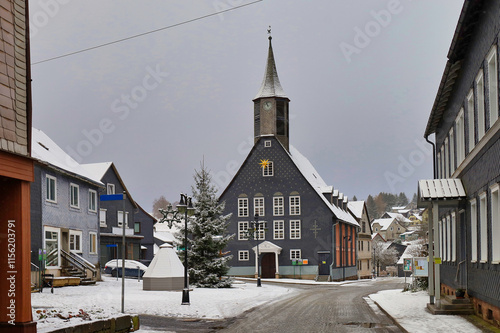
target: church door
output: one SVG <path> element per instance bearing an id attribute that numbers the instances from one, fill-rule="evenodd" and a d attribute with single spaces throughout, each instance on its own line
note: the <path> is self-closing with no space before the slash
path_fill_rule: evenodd
<path id="1" fill-rule="evenodd" d="M 275 262 L 275 253 L 264 253 L 263 255 L 262 253 L 261 265 L 261 269 L 262 269 L 261 273 L 261 277 L 264 278 L 275 278 L 276 267 Z"/>

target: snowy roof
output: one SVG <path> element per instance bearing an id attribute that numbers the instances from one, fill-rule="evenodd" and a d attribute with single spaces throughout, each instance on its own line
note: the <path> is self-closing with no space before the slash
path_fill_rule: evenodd
<path id="1" fill-rule="evenodd" d="M 364 205 L 364 201 L 350 201 L 352 202 L 348 202 L 348 209 L 353 213 L 355 217 L 360 219 L 362 216 Z"/>
<path id="2" fill-rule="evenodd" d="M 150 264 L 143 276 L 143 280 L 145 278 L 174 277 L 183 277 L 184 273 L 184 267 L 182 263 L 174 250 L 172 245 L 168 244 L 162 245 Z"/>
<path id="3" fill-rule="evenodd" d="M 387 230 L 388 227 L 393 223 L 394 219 L 395 218 L 382 218 L 380 219 L 376 219 L 372 222 L 372 226 L 376 223 L 378 223 L 381 227 L 381 231 Z"/>
<path id="4" fill-rule="evenodd" d="M 98 177 L 94 177 L 94 175 L 81 165 L 63 150 L 41 130 L 32 127 L 32 151 L 31 153 L 32 157 L 42 163 L 48 164 L 61 170 L 82 178 L 87 181 L 90 181 L 102 186 L 103 184 Z"/>
<path id="5" fill-rule="evenodd" d="M 461 180 L 459 179 L 432 179 L 428 180 L 420 180 L 418 183 L 418 187 L 419 201 L 441 200 L 452 199 L 462 199 L 466 197 L 466 193 Z"/>
<path id="6" fill-rule="evenodd" d="M 302 155 L 296 148 L 291 145 L 289 146 L 290 151 L 289 152 L 292 160 L 299 170 L 309 183 L 316 191 L 320 197 L 330 209 L 337 218 L 343 221 L 354 225 L 359 227 L 359 225 L 352 215 L 332 204 L 324 197 L 322 190 L 327 187 L 327 185 L 307 158 Z"/>
<path id="7" fill-rule="evenodd" d="M 112 162 L 105 162 L 101 163 L 97 163 L 85 164 L 82 166 L 89 171 L 96 179 L 102 179 L 104 175 L 112 164 Z"/>
<path id="8" fill-rule="evenodd" d="M 388 214 L 391 218 L 396 219 L 399 221 L 406 222 L 411 222 L 411 220 L 410 220 L 403 215 L 399 213 L 397 213 L 387 212 L 387 216 Z"/>
<path id="9" fill-rule="evenodd" d="M 167 243 L 173 243 L 175 240 L 175 238 L 171 232 L 167 231 L 155 231 L 154 233 L 154 237 L 162 242 Z"/>
<path id="10" fill-rule="evenodd" d="M 285 93 L 280 83 L 277 72 L 271 42 L 271 37 L 269 37 L 269 46 L 268 57 L 266 66 L 265 73 L 261 87 L 259 91 L 254 99 L 262 98 L 267 97 L 277 97 L 288 98 Z"/>

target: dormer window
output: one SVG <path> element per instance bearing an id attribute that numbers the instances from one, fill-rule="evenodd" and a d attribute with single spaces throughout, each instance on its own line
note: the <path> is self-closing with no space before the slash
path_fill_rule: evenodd
<path id="1" fill-rule="evenodd" d="M 270 140 L 266 140 L 264 143 L 264 147 L 271 147 L 271 141 Z"/>

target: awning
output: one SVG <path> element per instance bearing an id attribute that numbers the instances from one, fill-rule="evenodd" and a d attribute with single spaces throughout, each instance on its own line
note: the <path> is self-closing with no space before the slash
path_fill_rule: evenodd
<path id="1" fill-rule="evenodd" d="M 141 250 L 147 250 L 147 247 L 146 247 L 142 245 L 141 246 Z"/>
<path id="2" fill-rule="evenodd" d="M 466 193 L 463 185 L 460 179 L 432 179 L 428 180 L 420 180 L 418 183 L 418 204 L 426 202 L 439 200 L 443 201 L 450 200 L 458 200 L 466 198 Z"/>

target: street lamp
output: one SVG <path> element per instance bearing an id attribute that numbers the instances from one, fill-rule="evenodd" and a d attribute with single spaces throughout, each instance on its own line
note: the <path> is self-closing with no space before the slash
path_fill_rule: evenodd
<path id="1" fill-rule="evenodd" d="M 181 199 L 177 207 L 176 211 L 173 210 L 171 204 L 168 205 L 167 210 L 159 209 L 160 213 L 164 216 L 160 219 L 159 223 L 167 222 L 170 229 L 174 222 L 181 223 L 182 221 L 182 213 L 184 216 L 184 225 L 185 229 L 184 236 L 184 287 L 182 297 L 182 305 L 190 305 L 189 295 L 188 274 L 188 255 L 187 251 L 188 239 L 188 233 L 187 220 L 188 216 L 192 216 L 194 213 L 194 208 L 192 204 L 192 198 L 182 193 L 181 194 Z"/>
<path id="2" fill-rule="evenodd" d="M 253 224 L 252 231 L 252 238 L 257 240 L 257 287 L 262 287 L 262 285 L 260 279 L 260 265 L 259 250 L 260 230 L 260 225 L 265 222 L 259 220 L 259 214 L 255 214 L 255 217 L 253 222 L 251 223 Z"/>
<path id="3" fill-rule="evenodd" d="M 345 241 L 345 263 L 342 265 L 343 269 L 343 281 L 345 281 L 345 266 L 347 265 L 348 259 L 348 242 L 352 241 L 351 240 L 351 236 L 343 236 L 343 240 Z M 342 261 L 342 257 L 343 257 L 342 255 L 341 259 Z"/>

